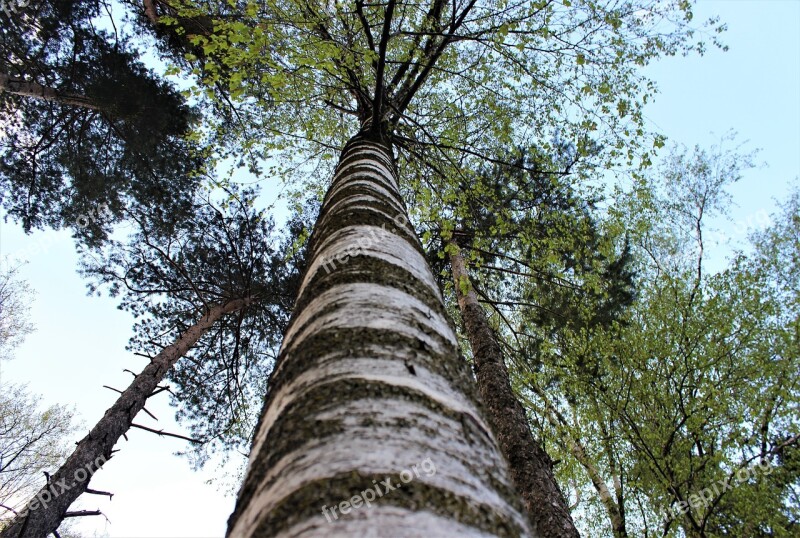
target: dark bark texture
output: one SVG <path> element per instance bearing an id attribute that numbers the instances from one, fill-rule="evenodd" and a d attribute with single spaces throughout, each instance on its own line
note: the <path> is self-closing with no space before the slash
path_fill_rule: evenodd
<path id="1" fill-rule="evenodd" d="M 533 435 L 524 409 L 513 391 L 500 346 L 474 290 L 471 285 L 463 257 L 455 242 L 449 244 L 451 266 L 460 310 L 465 332 L 471 347 L 477 383 L 490 423 L 499 443 L 500 449 L 509 463 L 511 478 L 522 496 L 524 504 L 537 532 L 544 538 L 577 538 L 579 534 L 573 523 L 565 498 L 553 475 L 552 460 Z"/>
<path id="2" fill-rule="evenodd" d="M 120 437 L 130 428 L 134 418 L 145 405 L 147 399 L 157 387 L 167 372 L 220 317 L 245 307 L 247 303 L 246 298 L 213 307 L 194 325 L 185 331 L 177 341 L 157 354 L 108 410 L 87 436 L 77 443 L 75 450 L 58 470 L 12 522 L 0 532 L 0 538 L 44 538 L 55 531 L 65 517 L 69 507 L 80 495 L 86 491 L 92 475 L 112 456 L 113 447 Z"/>

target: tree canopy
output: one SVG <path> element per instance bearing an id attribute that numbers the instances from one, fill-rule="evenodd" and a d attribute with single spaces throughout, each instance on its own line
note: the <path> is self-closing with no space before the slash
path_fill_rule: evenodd
<path id="1" fill-rule="evenodd" d="M 797 192 L 771 225 L 754 236 L 751 250 L 737 253 L 724 269 L 713 271 L 706 268 L 708 219 L 728 209 L 726 190 L 752 162 L 746 153 L 676 149 L 658 172 L 648 174 L 651 182 L 638 184 L 628 202 L 613 206 L 619 217 L 630 233 L 637 298 L 611 325 L 574 328 L 563 324 L 556 327 L 549 351 L 537 369 L 519 369 L 521 393 L 555 450 L 566 462 L 559 469 L 562 479 L 580 492 L 594 533 L 612 527 L 615 536 L 726 536 L 744 529 L 752 536 L 790 536 L 797 530 L 795 492 L 799 480 L 791 464 L 796 443 L 798 390 L 790 372 L 797 371 L 797 287 L 783 276 L 794 272 L 797 258 Z"/>
<path id="2" fill-rule="evenodd" d="M 620 158 L 647 160 L 654 140 L 646 135 L 640 111 L 656 89 L 639 70 L 657 56 L 701 50 L 725 27 L 709 20 L 708 33 L 697 37 L 689 2 L 477 2 L 389 2 L 321 3 L 295 2 L 154 2 L 159 23 L 196 47 L 194 52 L 178 49 L 177 65 L 188 63 L 200 84 L 197 93 L 226 104 L 239 120 L 235 127 L 245 140 L 243 150 L 259 147 L 290 162 L 273 165 L 273 171 L 289 170 L 289 164 L 326 158 L 365 122 L 381 123 L 390 133 L 402 159 L 401 172 L 410 182 L 420 169 L 429 172 L 446 164 L 461 172 L 492 157 L 498 146 L 541 144 L 547 146 L 556 129 L 582 153 L 601 139 L 607 162 Z M 204 19 L 202 27 L 181 24 Z"/>
<path id="3" fill-rule="evenodd" d="M 482 302 L 536 436 L 543 440 L 585 533 L 624 536 L 793 536 L 798 527 L 798 385 L 800 206 L 797 190 L 770 224 L 720 269 L 708 269 L 709 221 L 729 208 L 728 189 L 752 163 L 752 154 L 675 147 L 652 167 L 665 138 L 647 128 L 642 112 L 658 90 L 641 69 L 658 57 L 705 51 L 726 27 L 716 19 L 697 24 L 688 1 L 614 0 L 513 1 L 475 0 L 412 2 L 129 0 L 122 1 L 136 25 L 131 35 L 98 22 L 107 6 L 100 1 L 42 1 L 0 14 L 0 200 L 8 216 L 29 231 L 41 227 L 71 228 L 81 244 L 82 268 L 92 291 L 107 290 L 138 318 L 129 349 L 152 359 L 212 305 L 247 298 L 248 307 L 221 319 L 166 376 L 174 385 L 177 416 L 204 445 L 192 455 L 202 464 L 216 450 L 246 452 L 298 288 L 312 219 L 340 148 L 356 133 L 366 134 L 393 150 L 402 194 L 453 319 L 459 319 L 446 257 L 456 243 L 464 255 L 471 286 Z M 247 164 L 256 181 L 283 181 L 298 199 L 312 200 L 280 229 L 254 190 L 221 179 L 221 156 Z M 151 69 L 142 45 L 154 39 L 166 77 Z M 611 171 L 632 180 L 629 189 L 607 189 Z"/>
<path id="4" fill-rule="evenodd" d="M 0 144 L 0 199 L 8 217 L 21 223 L 25 231 L 45 227 L 71 229 L 81 241 L 98 242 L 105 238 L 127 207 L 137 204 L 150 209 L 154 223 L 178 219 L 188 211 L 192 194 L 203 170 L 202 149 L 191 134 L 198 117 L 177 89 L 142 64 L 141 54 L 129 39 L 97 27 L 103 3 L 87 1 L 53 2 L 31 2 L 16 14 L 3 13 L 0 34 L 0 117 L 4 129 Z"/>
<path id="5" fill-rule="evenodd" d="M 188 426 L 194 438 L 202 442 L 192 454 L 201 466 L 211 454 L 221 451 L 225 457 L 235 450 L 246 453 L 280 340 L 285 328 L 299 277 L 298 259 L 303 253 L 290 251 L 291 237 L 278 233 L 271 218 L 264 210 L 255 209 L 256 192 L 252 190 L 235 190 L 224 199 L 196 198 L 190 217 L 183 220 L 167 233 L 151 229 L 147 220 L 131 213 L 127 219 L 135 224 L 131 234 L 123 240 L 112 240 L 101 250 L 83 249 L 82 273 L 90 279 L 90 290 L 99 293 L 104 288 L 120 299 L 120 308 L 131 312 L 138 320 L 128 349 L 140 355 L 152 357 L 164 349 L 193 324 L 198 314 L 214 306 L 246 298 L 248 306 L 222 319 L 195 344 L 190 352 L 167 373 L 167 380 L 172 383 L 171 402 L 177 409 L 177 419 Z"/>

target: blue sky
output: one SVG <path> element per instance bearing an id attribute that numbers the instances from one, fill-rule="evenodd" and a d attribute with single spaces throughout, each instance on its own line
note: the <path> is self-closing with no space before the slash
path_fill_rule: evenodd
<path id="1" fill-rule="evenodd" d="M 730 29 L 723 37 L 731 49 L 727 52 L 711 49 L 704 57 L 668 58 L 648 68 L 648 74 L 658 82 L 661 93 L 646 113 L 651 126 L 680 144 L 710 146 L 731 128 L 739 132 L 741 141 L 750 140 L 748 147 L 762 149 L 759 159 L 769 166 L 748 171 L 732 192 L 736 204 L 726 225 L 732 237 L 742 237 L 740 224 L 752 216 L 775 209 L 774 198 L 783 198 L 800 171 L 800 0 L 726 1 L 701 1 L 695 8 L 697 20 L 719 13 Z M 0 257 L 25 255 L 29 261 L 20 273 L 38 293 L 30 315 L 38 330 L 18 349 L 14 361 L 0 363 L 0 382 L 28 383 L 30 391 L 44 395 L 44 402 L 73 404 L 86 426 L 96 423 L 116 396 L 101 385 L 125 388 L 131 379 L 122 369 L 140 370 L 144 361 L 123 350 L 130 335 L 131 318 L 116 308 L 116 303 L 106 298 L 86 297 L 84 283 L 75 271 L 77 258 L 67 233 L 47 232 L 25 236 L 12 224 L 0 224 Z M 117 538 L 222 536 L 234 502 L 203 482 L 210 475 L 192 472 L 186 461 L 171 454 L 184 447 L 182 440 L 158 438 L 146 432 L 133 431 L 117 446 L 123 449 L 92 481 L 92 487 L 116 492 L 112 502 L 93 496 L 81 502 L 84 508 L 101 508 L 109 518 L 83 518 L 77 526 L 88 535 L 107 535 Z M 148 406 L 159 418 L 159 427 L 178 432 L 165 398 Z M 153 424 L 147 417 L 139 417 L 142 423 Z"/>
<path id="2" fill-rule="evenodd" d="M 645 115 L 652 127 L 667 135 L 672 141 L 691 146 L 696 143 L 706 147 L 717 142 L 730 128 L 738 132 L 740 141 L 750 140 L 746 147 L 761 149 L 758 160 L 767 163 L 766 168 L 749 171 L 731 192 L 738 207 L 729 215 L 735 222 L 763 210 L 773 211 L 773 198 L 785 197 L 792 181 L 800 175 L 800 2 L 796 0 L 764 0 L 758 1 L 722 0 L 698 2 L 695 11 L 695 20 L 703 20 L 718 13 L 729 28 L 722 38 L 731 47 L 727 53 L 712 48 L 705 56 L 667 58 L 648 68 L 647 73 L 658 82 L 660 94 Z"/>

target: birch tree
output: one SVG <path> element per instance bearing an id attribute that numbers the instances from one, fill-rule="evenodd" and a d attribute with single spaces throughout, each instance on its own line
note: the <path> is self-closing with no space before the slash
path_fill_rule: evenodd
<path id="1" fill-rule="evenodd" d="M 708 219 L 728 213 L 727 189 L 751 163 L 751 155 L 730 151 L 676 148 L 662 170 L 650 173 L 612 208 L 604 226 L 628 232 L 637 293 L 633 303 L 614 323 L 585 330 L 565 324 L 557 327 L 544 363 L 515 362 L 521 392 L 560 465 L 556 468 L 559 478 L 580 492 L 581 510 L 586 515 L 582 528 L 593 534 L 621 536 L 789 536 L 796 530 L 797 514 L 791 507 L 797 480 L 793 461 L 797 444 L 795 403 L 798 393 L 784 368 L 797 368 L 793 347 L 796 318 L 796 240 L 796 193 L 770 224 L 765 211 L 752 215 L 751 224 L 764 227 L 750 249 L 737 253 L 716 272 L 707 267 L 709 252 L 716 236 Z M 518 312 L 532 320 L 540 315 L 534 310 Z"/>
<path id="2" fill-rule="evenodd" d="M 241 128 L 249 148 L 257 144 L 249 127 L 255 122 L 256 132 L 269 133 L 265 149 L 283 151 L 288 160 L 314 155 L 329 160 L 349 137 L 347 148 L 357 148 L 357 140 L 369 139 L 374 146 L 363 151 L 364 168 L 376 168 L 380 175 L 410 178 L 403 186 L 413 192 L 427 191 L 429 202 L 450 189 L 439 181 L 426 185 L 425 171 L 452 160 L 460 171 L 468 159 L 484 160 L 495 143 L 541 138 L 542 109 L 566 120 L 570 136 L 583 152 L 591 143 L 589 133 L 604 121 L 636 138 L 642 96 L 628 83 L 635 79 L 635 67 L 660 54 L 681 51 L 688 36 L 683 4 L 662 9 L 649 3 L 645 11 L 633 12 L 628 5 L 598 7 L 588 3 L 562 11 L 550 3 L 501 6 L 469 2 L 447 6 L 442 2 L 419 5 L 388 2 L 384 4 L 326 5 L 290 2 L 225 4 L 168 3 L 157 22 L 177 26 L 181 19 L 212 18 L 214 28 L 186 36 L 191 45 L 202 48 L 202 55 L 186 54 L 202 84 L 197 91 L 202 96 L 221 90 L 242 111 L 251 111 Z M 284 341 L 265 412 L 254 443 L 250 469 L 229 529 L 233 535 L 319 524 L 310 517 L 314 482 L 329 484 L 331 471 L 311 466 L 304 476 L 298 467 L 313 444 L 309 428 L 298 426 L 300 417 L 290 413 L 298 384 L 310 398 L 330 367 L 309 365 L 309 373 L 293 382 L 305 358 L 293 358 L 293 349 L 304 349 L 305 333 L 301 332 L 295 345 L 293 328 L 306 322 L 293 321 Z M 346 318 L 357 303 L 371 304 L 376 274 L 369 252 L 347 257 L 349 267 L 366 267 L 351 281 L 334 286 L 325 297 L 336 298 L 336 306 L 300 293 L 293 320 L 323 316 L 324 323 L 343 323 L 326 312 L 339 307 Z M 315 262 L 316 248 L 337 231 L 324 207 L 313 237 L 310 266 L 304 286 L 319 272 L 314 263 L 329 267 L 332 280 L 352 272 L 332 269 L 327 261 Z M 370 197 L 380 178 L 361 179 L 364 200 L 385 216 L 347 217 L 351 222 L 380 228 L 392 215 Z M 348 154 L 344 153 L 327 199 L 331 209 L 349 206 L 336 182 L 346 185 Z M 304 436 L 305 448 L 285 454 L 281 431 Z M 340 342 L 343 370 L 362 336 L 356 335 Z M 377 471 L 355 460 L 335 466 L 339 473 Z M 564 100 L 551 89 L 575 73 L 568 86 L 579 89 Z M 397 448 L 391 449 L 377 469 L 396 469 Z M 342 295 L 348 285 L 365 284 L 365 298 Z M 624 156 L 624 136 L 615 140 L 610 158 Z M 493 506 L 504 521 L 518 518 L 501 503 Z M 150 21 L 163 5 L 143 5 L 144 14 Z M 553 35 L 569 44 L 548 50 L 546 44 Z M 632 91 L 630 101 L 610 96 L 614 85 L 618 94 Z M 663 17 L 674 17 L 668 33 L 661 32 Z M 387 250 L 382 256 L 402 260 L 401 250 Z M 387 440 L 401 435 L 395 428 L 386 430 Z M 628 39 L 614 39 L 615 32 L 622 28 Z M 323 439 L 312 455 L 332 443 Z M 579 110 L 599 120 L 577 118 Z M 294 517 L 289 507 L 302 498 Z M 423 272 L 424 261 L 410 267 Z M 404 293 L 420 288 L 407 283 Z M 393 263 L 409 272 L 409 263 Z M 360 524 L 357 518 L 336 524 Z M 470 412 L 482 429 L 486 424 Z M 391 161 L 397 149 L 398 167 Z M 308 322 L 312 329 L 324 324 Z"/>
<path id="3" fill-rule="evenodd" d="M 507 469 L 486 421 L 476 405 L 468 369 L 458 358 L 455 337 L 446 315 L 443 302 L 400 199 L 392 154 L 379 133 L 368 131 L 347 145 L 311 238 L 309 262 L 275 370 L 262 417 L 254 439 L 249 469 L 229 525 L 229 536 L 329 534 L 348 535 L 364 533 L 377 524 L 391 528 L 394 535 L 528 535 L 530 530 L 506 474 Z M 427 460 L 435 472 L 413 474 Z"/>

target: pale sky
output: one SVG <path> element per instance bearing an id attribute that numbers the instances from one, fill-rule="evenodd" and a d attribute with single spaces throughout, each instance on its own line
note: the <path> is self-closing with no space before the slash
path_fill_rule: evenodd
<path id="1" fill-rule="evenodd" d="M 730 235 L 743 237 L 739 224 L 760 212 L 775 210 L 773 199 L 787 194 L 790 183 L 800 176 L 800 0 L 702 1 L 695 8 L 697 21 L 718 13 L 730 28 L 723 37 L 731 50 L 725 53 L 712 48 L 704 57 L 670 58 L 648 68 L 648 72 L 658 83 L 662 92 L 647 111 L 648 121 L 672 140 L 689 146 L 714 144 L 727 130 L 735 129 L 751 148 L 763 148 L 758 160 L 768 163 L 768 167 L 749 171 L 732 192 L 738 207 L 731 212 Z M 27 383 L 31 392 L 43 395 L 45 404 L 72 404 L 87 428 L 98 420 L 117 395 L 101 385 L 125 388 L 131 377 L 121 369 L 140 370 L 145 361 L 123 350 L 130 336 L 131 316 L 116 309 L 116 302 L 105 298 L 86 297 L 84 281 L 76 274 L 77 255 L 67 233 L 45 232 L 26 236 L 13 224 L 0 223 L 0 257 L 26 257 L 29 261 L 19 273 L 38 292 L 30 316 L 37 329 L 17 351 L 15 361 L 0 363 L 0 382 Z M 115 492 L 114 501 L 87 495 L 79 503 L 86 509 L 101 508 L 107 517 L 82 518 L 76 525 L 84 534 L 120 538 L 194 538 L 223 536 L 234 501 L 203 482 L 211 475 L 192 472 L 187 461 L 172 454 L 183 447 L 185 442 L 135 430 L 116 446 L 123 450 L 92 479 L 91 488 Z M 180 432 L 165 398 L 147 404 L 165 430 Z M 136 422 L 153 425 L 153 421 L 141 413 Z"/>

